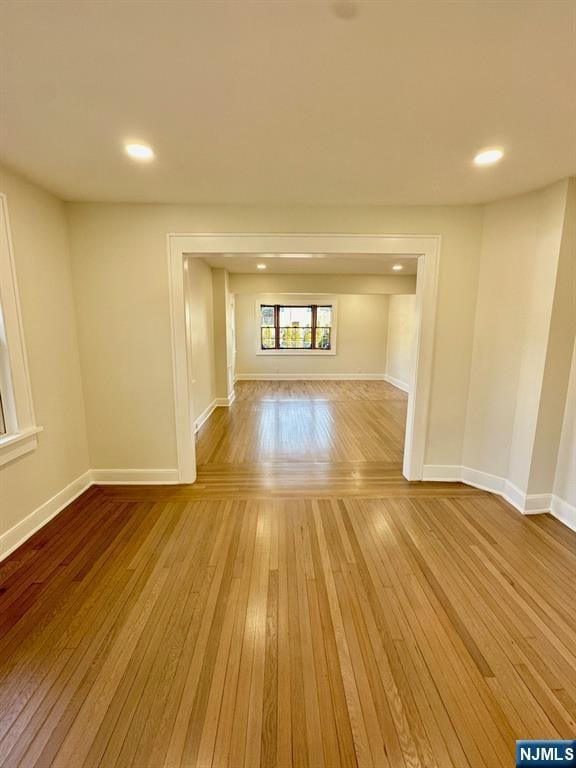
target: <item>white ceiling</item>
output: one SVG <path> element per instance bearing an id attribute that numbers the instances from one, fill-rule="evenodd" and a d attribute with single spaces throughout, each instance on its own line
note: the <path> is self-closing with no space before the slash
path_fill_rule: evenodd
<path id="1" fill-rule="evenodd" d="M 0 158 L 67 199 L 217 203 L 330 204 L 481 202 L 522 192 L 576 172 L 576 3 L 572 0 L 416 0 L 369 0 L 357 3 L 358 14 L 348 21 L 334 15 L 331 0 L 0 0 Z M 122 154 L 124 140 L 149 141 L 157 151 L 157 161 L 139 166 Z M 507 156 L 497 167 L 478 169 L 470 163 L 478 148 L 501 145 Z"/>
<path id="2" fill-rule="evenodd" d="M 417 258 L 413 257 L 385 255 L 377 256 L 373 254 L 307 254 L 297 258 L 292 255 L 266 254 L 231 255 L 204 255 L 203 260 L 211 267 L 222 268 L 235 273 L 284 274 L 353 274 L 376 275 L 396 275 L 417 274 Z M 392 269 L 393 264 L 402 265 L 403 269 L 397 272 Z M 258 270 L 256 264 L 266 264 L 266 270 Z"/>

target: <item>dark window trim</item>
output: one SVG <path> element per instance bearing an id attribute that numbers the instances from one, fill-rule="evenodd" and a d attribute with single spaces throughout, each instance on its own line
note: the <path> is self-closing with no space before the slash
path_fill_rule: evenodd
<path id="1" fill-rule="evenodd" d="M 268 304 L 260 304 L 260 347 L 262 351 L 311 351 L 330 352 L 332 349 L 332 337 L 333 323 L 329 326 L 318 326 L 317 322 L 318 308 L 329 308 L 333 314 L 333 304 Z M 305 308 L 311 310 L 311 347 L 280 347 L 280 310 L 283 308 L 287 309 L 298 308 Z M 262 308 L 274 308 L 274 347 L 265 347 L 262 342 L 262 329 L 266 327 L 272 327 L 262 325 Z M 328 347 L 317 347 L 317 332 L 319 327 L 323 329 L 329 329 L 330 340 Z"/>

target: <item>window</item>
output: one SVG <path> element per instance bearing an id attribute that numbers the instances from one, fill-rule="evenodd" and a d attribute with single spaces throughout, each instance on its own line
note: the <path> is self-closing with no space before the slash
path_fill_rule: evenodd
<path id="1" fill-rule="evenodd" d="M 24 342 L 14 263 L 8 220 L 6 199 L 4 194 L 0 194 L 0 466 L 36 448 L 37 444 L 37 436 L 41 429 L 35 425 L 34 412 Z"/>
<path id="2" fill-rule="evenodd" d="M 319 352 L 333 350 L 333 305 L 282 305 L 260 304 L 260 346 L 262 351 L 273 350 L 311 350 Z"/>

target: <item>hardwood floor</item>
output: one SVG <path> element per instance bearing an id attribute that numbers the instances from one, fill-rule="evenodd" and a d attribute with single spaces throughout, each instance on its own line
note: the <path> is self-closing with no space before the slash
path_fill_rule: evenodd
<path id="1" fill-rule="evenodd" d="M 494 768 L 512 766 L 516 738 L 574 738 L 576 734 L 576 535 L 549 516 L 523 517 L 497 497 L 457 484 L 407 483 L 399 474 L 405 396 L 382 382 L 267 383 L 241 382 L 232 409 L 218 409 L 198 436 L 199 482 L 190 487 L 93 487 L 0 565 L 0 765 L 79 767 L 282 766 L 336 766 Z"/>
<path id="2" fill-rule="evenodd" d="M 198 464 L 202 469 L 205 465 L 271 461 L 362 462 L 388 462 L 397 467 L 402 461 L 407 396 L 386 382 L 317 381 L 285 382 L 244 381 L 236 384 L 237 400 L 232 409 L 219 408 L 211 420 L 209 429 L 202 431 L 198 446 Z"/>

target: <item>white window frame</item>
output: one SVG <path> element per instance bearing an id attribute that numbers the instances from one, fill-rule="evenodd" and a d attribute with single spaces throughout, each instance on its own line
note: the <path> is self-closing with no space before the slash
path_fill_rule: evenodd
<path id="1" fill-rule="evenodd" d="M 5 464 L 35 449 L 38 444 L 38 434 L 43 429 L 36 425 L 19 298 L 6 195 L 0 192 L 0 388 L 5 419 L 6 433 L 0 436 L 0 466 Z"/>
<path id="2" fill-rule="evenodd" d="M 263 294 L 258 296 L 255 305 L 256 343 L 255 355 L 264 356 L 301 356 L 305 357 L 316 356 L 333 356 L 337 354 L 338 301 L 330 296 L 314 295 L 303 297 L 302 294 L 297 294 L 295 300 L 285 301 L 287 294 L 282 294 L 283 302 L 278 301 L 278 295 Z M 285 304 L 291 306 L 302 306 L 306 307 L 315 304 L 319 306 L 332 306 L 331 346 L 330 350 L 308 349 L 276 349 L 262 350 L 261 343 L 260 308 L 262 304 L 274 305 L 279 304 Z"/>

